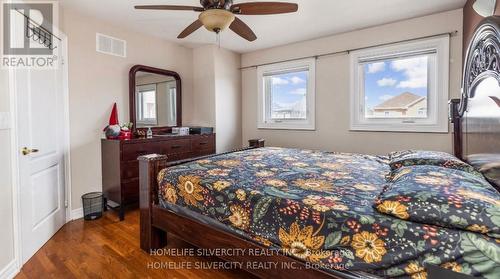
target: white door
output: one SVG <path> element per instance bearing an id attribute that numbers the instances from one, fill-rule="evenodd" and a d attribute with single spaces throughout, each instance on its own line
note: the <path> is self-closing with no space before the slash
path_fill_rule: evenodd
<path id="1" fill-rule="evenodd" d="M 30 258 L 64 225 L 66 220 L 65 177 L 65 101 L 64 97 L 65 75 L 65 68 L 62 64 L 62 59 L 57 59 L 58 67 L 51 69 L 16 69 L 11 71 L 16 101 L 16 124 L 18 152 L 19 178 L 21 251 L 23 264 Z M 55 51 L 59 58 L 63 52 L 64 43 L 59 43 Z"/>

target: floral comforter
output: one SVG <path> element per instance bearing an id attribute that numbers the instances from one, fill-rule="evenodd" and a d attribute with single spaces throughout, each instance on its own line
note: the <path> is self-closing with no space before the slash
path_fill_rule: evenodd
<path id="1" fill-rule="evenodd" d="M 278 148 L 260 148 L 218 156 L 169 168 L 160 172 L 158 177 L 160 184 L 160 205 L 166 207 L 170 204 L 178 205 L 216 220 L 264 245 L 281 249 L 286 253 L 300 259 L 318 264 L 327 269 L 363 271 L 386 277 L 408 276 L 414 278 L 426 278 L 425 263 L 433 264 L 459 272 L 497 279 L 500 272 L 500 240 L 476 233 L 411 222 L 380 213 L 374 207 L 375 201 L 386 185 L 386 177 L 391 173 L 386 158 L 366 155 L 319 152 L 315 151 Z M 399 214 L 405 214 L 406 207 L 400 206 L 395 202 L 392 209 Z"/>

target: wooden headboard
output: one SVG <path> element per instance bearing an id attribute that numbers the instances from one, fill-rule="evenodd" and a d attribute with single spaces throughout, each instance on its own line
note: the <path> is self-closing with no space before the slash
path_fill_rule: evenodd
<path id="1" fill-rule="evenodd" d="M 462 89 L 462 97 L 452 116 L 455 115 L 454 121 L 455 131 L 455 155 L 479 169 L 494 184 L 499 188 L 500 182 L 500 16 L 492 16 L 483 20 L 476 30 L 468 48 L 465 60 Z"/>

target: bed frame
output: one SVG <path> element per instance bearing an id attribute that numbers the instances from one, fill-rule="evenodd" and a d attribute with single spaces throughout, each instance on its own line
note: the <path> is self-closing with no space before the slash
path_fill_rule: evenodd
<path id="1" fill-rule="evenodd" d="M 500 163 L 500 90 L 493 91 L 481 89 L 480 83 L 491 77 L 500 82 L 500 17 L 490 17 L 483 21 L 476 31 L 468 50 L 464 70 L 463 92 L 461 100 L 450 100 L 450 119 L 454 128 L 453 138 L 455 155 L 465 161 L 469 161 L 479 154 L 486 154 L 492 164 Z M 167 156 L 153 154 L 139 157 L 140 189 L 140 246 L 144 251 L 149 252 L 153 249 L 163 248 L 166 244 L 166 232 L 174 234 L 189 243 L 197 247 L 208 248 L 223 248 L 262 249 L 266 248 L 236 235 L 212 227 L 192 218 L 188 218 L 158 206 L 158 189 L 157 174 L 164 168 L 189 162 L 201 158 L 174 162 L 168 162 Z M 281 254 L 275 255 L 271 257 L 257 257 L 245 256 L 223 257 L 224 260 L 243 262 L 257 262 L 272 261 L 296 267 L 296 269 L 279 269 L 261 270 L 251 269 L 247 271 L 259 277 L 270 278 L 289 278 L 292 271 L 295 278 L 357 278 L 350 273 L 339 271 L 326 271 L 319 269 L 307 269 L 304 262 Z M 264 140 L 250 140 L 250 149 L 264 147 Z"/>
<path id="2" fill-rule="evenodd" d="M 453 143 L 455 156 L 479 169 L 484 173 L 489 170 L 496 172 L 494 181 L 487 175 L 488 180 L 499 190 L 500 186 L 500 131 L 500 16 L 492 16 L 483 20 L 476 30 L 467 50 L 464 67 L 461 99 L 454 99 L 450 101 L 450 119 L 454 128 Z"/>

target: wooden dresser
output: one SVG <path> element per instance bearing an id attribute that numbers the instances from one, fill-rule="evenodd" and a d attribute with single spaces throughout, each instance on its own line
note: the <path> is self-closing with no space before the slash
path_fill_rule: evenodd
<path id="1" fill-rule="evenodd" d="M 139 166 L 137 158 L 142 155 L 154 153 L 167 155 L 169 161 L 173 161 L 206 155 L 215 154 L 215 134 L 209 134 L 205 135 L 167 136 L 156 136 L 150 139 L 115 140 L 101 139 L 101 146 L 102 170 L 102 179 L 103 193 L 106 199 L 118 205 L 120 221 L 124 219 L 125 208 L 132 205 L 137 205 L 139 198 Z"/>

